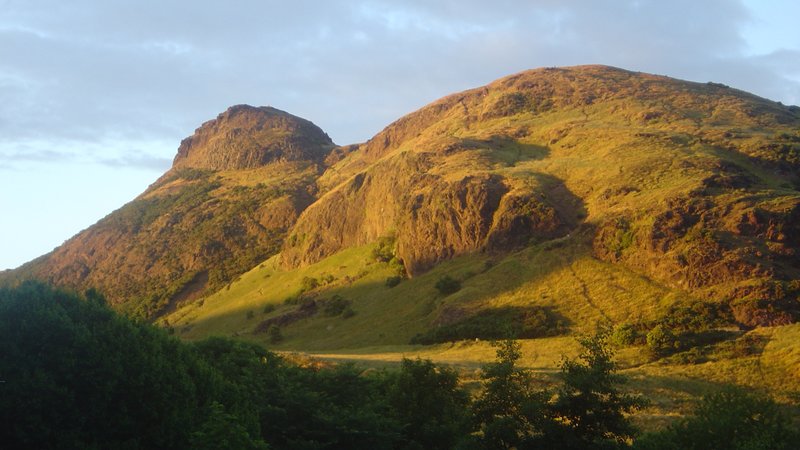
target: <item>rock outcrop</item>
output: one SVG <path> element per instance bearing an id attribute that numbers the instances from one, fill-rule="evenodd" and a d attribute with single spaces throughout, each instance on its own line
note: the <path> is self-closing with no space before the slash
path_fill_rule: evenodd
<path id="1" fill-rule="evenodd" d="M 215 119 L 205 123 L 195 131 L 194 135 L 185 139 L 181 143 L 172 167 L 217 170 L 234 170 L 258 168 L 271 163 L 290 161 L 322 161 L 335 145 L 323 131 L 311 122 L 271 107 L 254 107 L 247 105 L 239 105 L 231 107 Z"/>

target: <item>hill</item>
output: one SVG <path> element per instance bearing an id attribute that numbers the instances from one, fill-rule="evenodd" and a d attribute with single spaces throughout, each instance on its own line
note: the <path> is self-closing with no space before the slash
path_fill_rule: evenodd
<path id="1" fill-rule="evenodd" d="M 94 286 L 117 307 L 134 315 L 153 317 L 171 310 L 177 303 L 191 301 L 218 289 L 240 274 L 277 252 L 287 231 L 302 211 L 316 199 L 315 181 L 325 168 L 324 159 L 335 146 L 327 135 L 310 122 L 273 108 L 238 105 L 230 108 L 215 119 L 205 123 L 193 135 L 182 142 L 172 168 L 137 198 L 72 238 L 53 251 L 4 276 L 13 280 L 35 278 L 81 291 Z"/>
<path id="2" fill-rule="evenodd" d="M 710 303 L 739 327 L 788 324 L 799 318 L 798 281 L 800 110 L 714 83 L 694 83 L 602 66 L 534 69 L 504 78 L 483 87 L 448 96 L 394 122 L 364 144 L 336 147 L 314 124 L 270 108 L 235 107 L 205 125 L 181 145 L 173 168 L 136 200 L 13 275 L 19 278 L 36 276 L 58 284 L 81 288 L 96 286 L 124 310 L 138 310 L 183 326 L 186 333 L 256 333 L 277 325 L 298 344 L 325 347 L 404 343 L 431 328 L 457 324 L 495 307 L 528 308 L 522 316 L 543 317 L 548 333 L 587 327 L 599 320 L 615 322 L 655 320 L 674 304 Z M 318 312 L 333 295 L 346 300 L 356 315 L 339 325 L 330 341 L 319 340 L 334 320 Z M 446 274 L 462 287 L 448 296 L 433 287 Z M 263 321 L 249 320 L 247 312 L 269 311 Z M 378 320 L 381 330 L 371 336 L 370 321 Z"/>

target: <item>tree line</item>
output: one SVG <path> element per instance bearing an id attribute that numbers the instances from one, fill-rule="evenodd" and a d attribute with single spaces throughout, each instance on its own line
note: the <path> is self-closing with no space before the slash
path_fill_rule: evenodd
<path id="1" fill-rule="evenodd" d="M 591 449 L 637 448 L 646 449 L 797 449 L 798 435 L 790 420 L 769 397 L 733 388 L 710 394 L 699 403 L 694 414 L 660 431 L 640 435 L 631 423 L 628 414 L 646 405 L 646 398 L 623 392 L 624 378 L 617 373 L 606 333 L 581 339 L 583 351 L 577 358 L 563 360 L 555 387 L 538 388 L 529 371 L 520 367 L 520 345 L 511 340 L 497 342 L 497 360 L 483 367 L 480 388 L 467 390 L 455 370 L 424 360 L 404 359 L 397 370 L 366 371 L 348 364 L 325 367 L 299 365 L 253 344 L 215 337 L 194 343 L 183 343 L 159 328 L 115 314 L 95 290 L 80 295 L 29 281 L 14 289 L 0 289 L 0 445 L 5 448 L 156 449 Z"/>

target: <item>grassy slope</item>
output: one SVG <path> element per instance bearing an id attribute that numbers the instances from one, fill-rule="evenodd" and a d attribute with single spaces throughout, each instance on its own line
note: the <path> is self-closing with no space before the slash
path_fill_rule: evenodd
<path id="1" fill-rule="evenodd" d="M 281 270 L 274 258 L 245 274 L 237 281 L 198 304 L 187 306 L 166 319 L 189 339 L 215 334 L 237 335 L 265 343 L 268 336 L 252 332 L 261 320 L 293 310 L 297 306 L 284 304 L 284 300 L 297 295 L 304 276 L 319 279 L 332 276 L 332 282 L 314 290 L 319 299 L 338 294 L 352 301 L 356 315 L 350 318 L 314 316 L 284 327 L 285 341 L 275 348 L 326 351 L 386 345 L 405 345 L 416 334 L 428 328 L 443 309 L 455 307 L 469 311 L 490 307 L 538 305 L 551 307 L 561 314 L 575 332 L 589 332 L 599 323 L 617 323 L 630 320 L 654 318 L 663 307 L 685 297 L 685 293 L 664 288 L 622 268 L 596 260 L 587 254 L 587 236 L 579 231 L 559 241 L 540 244 L 496 260 L 486 253 L 463 257 L 440 265 L 432 271 L 391 288 L 385 287 L 385 279 L 395 273 L 389 264 L 372 261 L 370 246 L 346 250 L 311 266 L 292 270 Z M 445 273 L 462 280 L 462 290 L 443 299 L 433 286 Z M 262 313 L 268 304 L 278 308 L 267 314 Z"/>

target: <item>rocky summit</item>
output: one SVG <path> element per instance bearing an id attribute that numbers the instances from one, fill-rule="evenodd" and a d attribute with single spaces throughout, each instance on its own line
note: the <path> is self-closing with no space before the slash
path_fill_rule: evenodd
<path id="1" fill-rule="evenodd" d="M 333 142 L 319 127 L 308 121 L 271 107 L 254 107 L 247 105 L 237 105 L 230 108 L 215 119 L 205 123 L 195 131 L 194 135 L 183 140 L 174 161 L 173 168 L 189 168 L 215 170 L 232 170 L 253 169 L 273 163 L 291 161 L 318 161 L 324 159 L 334 146 Z"/>

